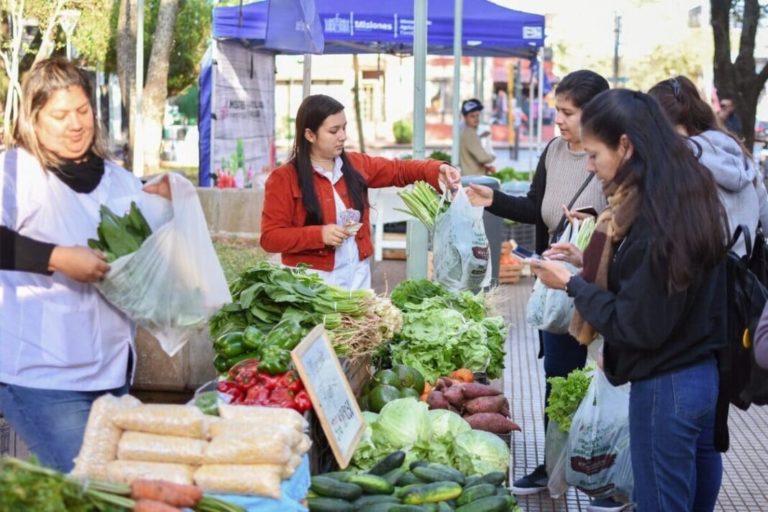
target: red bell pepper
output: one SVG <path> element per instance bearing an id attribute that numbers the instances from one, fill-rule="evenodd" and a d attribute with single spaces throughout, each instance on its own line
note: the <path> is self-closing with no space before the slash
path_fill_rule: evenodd
<path id="1" fill-rule="evenodd" d="M 310 398 L 306 390 L 300 390 L 294 397 L 294 401 L 296 408 L 298 412 L 303 413 L 311 409 L 312 405 Z"/>
<path id="2" fill-rule="evenodd" d="M 269 398 L 269 403 L 271 406 L 283 408 L 289 408 L 294 409 L 295 407 L 293 392 L 285 388 L 278 387 L 273 390 L 272 391 Z"/>

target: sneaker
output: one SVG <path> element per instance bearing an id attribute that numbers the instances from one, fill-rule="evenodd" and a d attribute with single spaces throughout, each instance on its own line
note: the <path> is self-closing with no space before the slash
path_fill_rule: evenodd
<path id="1" fill-rule="evenodd" d="M 514 494 L 521 495 L 529 495 L 541 492 L 547 489 L 548 478 L 545 467 L 544 465 L 540 465 L 531 473 L 513 482 L 511 490 Z"/>
<path id="2" fill-rule="evenodd" d="M 587 512 L 621 512 L 629 509 L 631 504 L 619 502 L 610 497 L 606 498 L 602 498 L 592 499 L 590 503 L 587 507 Z"/>

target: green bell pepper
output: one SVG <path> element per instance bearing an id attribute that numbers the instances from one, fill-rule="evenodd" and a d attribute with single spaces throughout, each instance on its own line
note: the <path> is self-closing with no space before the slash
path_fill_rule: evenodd
<path id="1" fill-rule="evenodd" d="M 291 355 L 290 351 L 275 345 L 271 345 L 264 348 L 259 366 L 259 370 L 273 375 L 283 373 L 288 371 L 291 360 Z"/>

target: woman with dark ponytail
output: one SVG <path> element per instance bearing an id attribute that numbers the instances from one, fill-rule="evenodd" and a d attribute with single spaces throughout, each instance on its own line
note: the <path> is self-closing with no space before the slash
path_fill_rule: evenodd
<path id="1" fill-rule="evenodd" d="M 716 352 L 725 346 L 726 294 L 725 257 L 726 219 L 711 172 L 701 165 L 651 96 L 630 90 L 610 90 L 599 95 L 588 104 L 581 115 L 581 133 L 590 171 L 596 175 L 608 199 L 609 207 L 599 216 L 593 237 L 582 255 L 569 244 L 554 244 L 544 257 L 568 260 L 583 270 L 575 276 L 557 260 L 531 261 L 531 268 L 548 287 L 565 290 L 575 301 L 576 313 L 569 329 L 581 342 L 591 341 L 599 332 L 604 338 L 603 371 L 613 385 L 631 382 L 629 405 L 630 446 L 634 481 L 633 497 L 638 512 L 668 512 L 713 511 L 722 477 L 722 461 L 714 446 L 718 377 Z"/>
<path id="2" fill-rule="evenodd" d="M 293 153 L 289 162 L 275 170 L 267 181 L 261 227 L 261 245 L 266 252 L 281 252 L 283 264 L 290 266 L 305 264 L 318 273 L 328 282 L 349 289 L 370 288 L 370 267 L 368 259 L 373 252 L 367 194 L 368 188 L 403 187 L 421 179 L 440 191 L 440 182 L 452 190 L 460 183 L 459 170 L 439 161 L 393 160 L 344 151 L 347 124 L 343 104 L 326 95 L 310 95 L 303 101 L 297 112 Z"/>

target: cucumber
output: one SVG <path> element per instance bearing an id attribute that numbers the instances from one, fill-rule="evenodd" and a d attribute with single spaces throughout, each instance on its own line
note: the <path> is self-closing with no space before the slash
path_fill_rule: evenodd
<path id="1" fill-rule="evenodd" d="M 394 495 L 398 498 L 402 498 L 406 493 L 415 488 L 416 488 L 426 484 L 422 481 L 417 482 L 419 483 L 410 484 L 400 487 L 395 490 Z"/>
<path id="2" fill-rule="evenodd" d="M 354 474 L 347 477 L 344 482 L 357 485 L 367 494 L 379 494 L 390 495 L 394 490 L 394 486 L 385 479 L 383 477 L 371 474 Z"/>
<path id="3" fill-rule="evenodd" d="M 311 497 L 307 499 L 309 511 L 312 512 L 350 512 L 354 510 L 354 508 L 352 504 L 346 501 L 340 499 L 324 497 Z"/>
<path id="4" fill-rule="evenodd" d="M 461 506 L 456 509 L 456 512 L 504 512 L 508 507 L 508 501 L 506 498 L 499 496 L 489 496 L 487 497 L 481 498 L 465 505 Z"/>
<path id="5" fill-rule="evenodd" d="M 354 500 L 358 498 L 362 495 L 362 488 L 355 484 L 343 482 L 333 478 L 321 476 L 316 476 L 311 479 L 311 489 L 319 495 L 331 498 L 340 498 L 346 500 Z"/>
<path id="6" fill-rule="evenodd" d="M 346 481 L 349 476 L 355 474 L 350 471 L 333 471 L 331 472 L 325 473 L 316 476 L 321 476 L 335 479 L 343 482 Z"/>
<path id="7" fill-rule="evenodd" d="M 496 495 L 497 489 L 493 484 L 483 483 L 474 486 L 465 488 L 461 496 L 457 500 L 457 505 L 461 506 L 485 497 Z"/>
<path id="8" fill-rule="evenodd" d="M 477 484 L 483 482 L 480 482 L 481 476 L 479 475 L 473 475 L 466 477 L 465 483 L 465 487 L 470 487 Z"/>
<path id="9" fill-rule="evenodd" d="M 428 482 L 433 482 L 452 481 L 462 485 L 465 480 L 464 475 L 455 470 L 451 471 L 447 471 L 443 469 L 427 466 L 421 466 L 412 469 L 413 474 L 419 478 Z"/>
<path id="10" fill-rule="evenodd" d="M 438 507 L 438 512 L 453 512 L 454 509 L 445 501 L 444 501 L 437 503 Z"/>
<path id="11" fill-rule="evenodd" d="M 369 470 L 369 474 L 381 476 L 401 466 L 405 459 L 405 453 L 402 451 L 397 451 L 388 455 L 381 460 Z"/>
<path id="12" fill-rule="evenodd" d="M 354 502 L 354 506 L 358 508 L 369 505 L 384 503 L 400 503 L 399 499 L 392 495 L 370 495 L 366 496 L 364 495 L 359 498 Z"/>
<path id="13" fill-rule="evenodd" d="M 399 502 L 383 502 L 379 503 L 373 503 L 361 506 L 355 506 L 355 510 L 359 512 L 388 512 L 395 506 L 399 504 Z"/>
<path id="14" fill-rule="evenodd" d="M 429 464 L 427 461 L 423 460 L 417 460 L 410 463 L 409 468 L 412 472 L 414 468 L 419 467 L 424 467 L 428 465 Z"/>
<path id="15" fill-rule="evenodd" d="M 402 499 L 405 504 L 409 504 L 418 505 L 426 503 L 435 503 L 456 498 L 462 494 L 462 488 L 458 483 L 451 481 L 443 481 L 420 485 L 410 489 L 403 495 Z"/>
<path id="16" fill-rule="evenodd" d="M 449 474 L 453 475 L 453 478 L 448 479 L 454 481 L 464 486 L 465 482 L 465 475 L 460 471 L 452 467 L 443 464 L 437 463 L 431 463 L 426 467 L 439 470 Z"/>
<path id="17" fill-rule="evenodd" d="M 421 508 L 427 512 L 438 512 L 438 505 L 435 503 L 427 503 L 419 506 L 423 507 Z"/>
<path id="18" fill-rule="evenodd" d="M 427 512 L 426 508 L 416 505 L 399 504 L 395 505 L 389 509 L 389 512 Z"/>
<path id="19" fill-rule="evenodd" d="M 502 485 L 506 479 L 505 473 L 496 471 L 496 472 L 487 473 L 481 477 L 479 483 L 488 483 L 497 486 Z"/>
<path id="20" fill-rule="evenodd" d="M 400 467 L 402 468 L 397 468 L 389 472 L 382 476 L 383 478 L 393 486 L 397 484 L 401 477 L 403 477 L 408 471 L 407 469 Z"/>
<path id="21" fill-rule="evenodd" d="M 407 471 L 397 480 L 396 484 L 401 487 L 412 484 L 416 484 L 425 483 L 425 482 L 409 471 Z"/>

